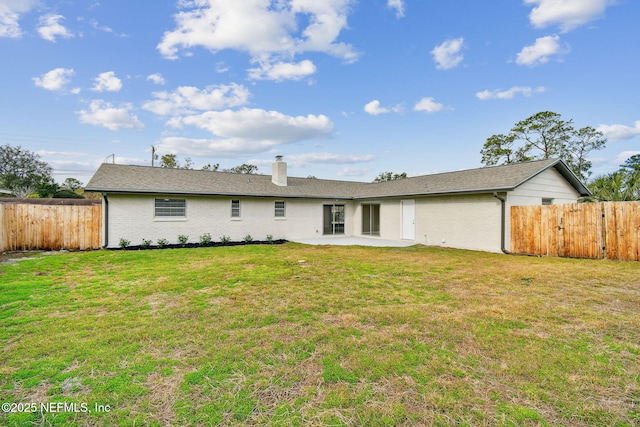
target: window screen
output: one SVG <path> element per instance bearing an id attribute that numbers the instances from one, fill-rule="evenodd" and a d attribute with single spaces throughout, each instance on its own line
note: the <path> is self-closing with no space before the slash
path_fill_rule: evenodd
<path id="1" fill-rule="evenodd" d="M 232 200 L 231 203 L 231 217 L 240 217 L 240 201 L 238 200 Z"/>
<path id="2" fill-rule="evenodd" d="M 186 217 L 186 199 L 155 199 L 155 217 Z"/>

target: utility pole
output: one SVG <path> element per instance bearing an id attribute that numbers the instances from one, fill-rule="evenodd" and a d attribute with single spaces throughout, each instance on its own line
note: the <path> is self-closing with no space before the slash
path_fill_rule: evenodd
<path id="1" fill-rule="evenodd" d="M 156 153 L 156 147 L 152 145 L 151 147 L 152 159 L 152 167 L 154 167 L 154 163 L 158 156 Z"/>

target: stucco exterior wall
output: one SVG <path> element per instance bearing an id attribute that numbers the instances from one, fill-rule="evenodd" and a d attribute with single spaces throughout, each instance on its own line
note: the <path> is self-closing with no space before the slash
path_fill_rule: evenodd
<path id="1" fill-rule="evenodd" d="M 198 242 L 203 234 L 210 233 L 213 241 L 219 241 L 221 236 L 229 236 L 232 241 L 241 241 L 248 233 L 256 240 L 265 240 L 268 233 L 275 239 L 285 239 L 292 240 L 298 238 L 318 237 L 322 235 L 323 204 L 340 203 L 333 201 L 295 199 L 248 198 L 234 197 L 233 200 L 240 200 L 240 218 L 231 218 L 231 198 L 213 197 L 188 197 L 155 195 L 123 195 L 109 194 L 109 238 L 108 247 L 118 247 L 121 238 L 129 240 L 133 246 L 141 244 L 143 239 L 152 240 L 155 245 L 160 238 L 167 239 L 169 243 L 178 243 L 178 235 L 189 235 L 189 242 Z M 186 218 L 154 218 L 155 197 L 162 198 L 184 198 L 186 202 Z M 274 214 L 274 200 L 284 200 L 286 204 L 286 217 L 277 219 Z M 349 224 L 353 206 L 349 203 L 344 203 L 347 211 L 347 234 L 352 232 L 353 224 Z"/>

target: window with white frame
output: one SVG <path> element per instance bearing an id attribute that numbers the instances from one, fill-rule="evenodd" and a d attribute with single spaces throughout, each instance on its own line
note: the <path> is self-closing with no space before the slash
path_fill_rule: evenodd
<path id="1" fill-rule="evenodd" d="M 186 199 L 181 199 L 155 198 L 155 217 L 186 217 Z"/>
<path id="2" fill-rule="evenodd" d="M 231 217 L 234 218 L 239 218 L 240 216 L 240 200 L 231 200 Z"/>
<path id="3" fill-rule="evenodd" d="M 553 205 L 554 198 L 542 198 L 542 205 Z"/>
<path id="4" fill-rule="evenodd" d="M 285 217 L 286 209 L 285 201 L 275 201 L 274 210 L 274 214 L 276 218 L 281 218 Z"/>

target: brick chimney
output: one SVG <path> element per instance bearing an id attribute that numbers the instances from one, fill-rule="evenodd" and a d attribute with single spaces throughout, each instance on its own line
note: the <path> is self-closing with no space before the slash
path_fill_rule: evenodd
<path id="1" fill-rule="evenodd" d="M 272 181 L 275 185 L 282 186 L 287 186 L 287 164 L 283 160 L 283 156 L 279 155 L 275 157 L 275 161 L 272 165 Z"/>

